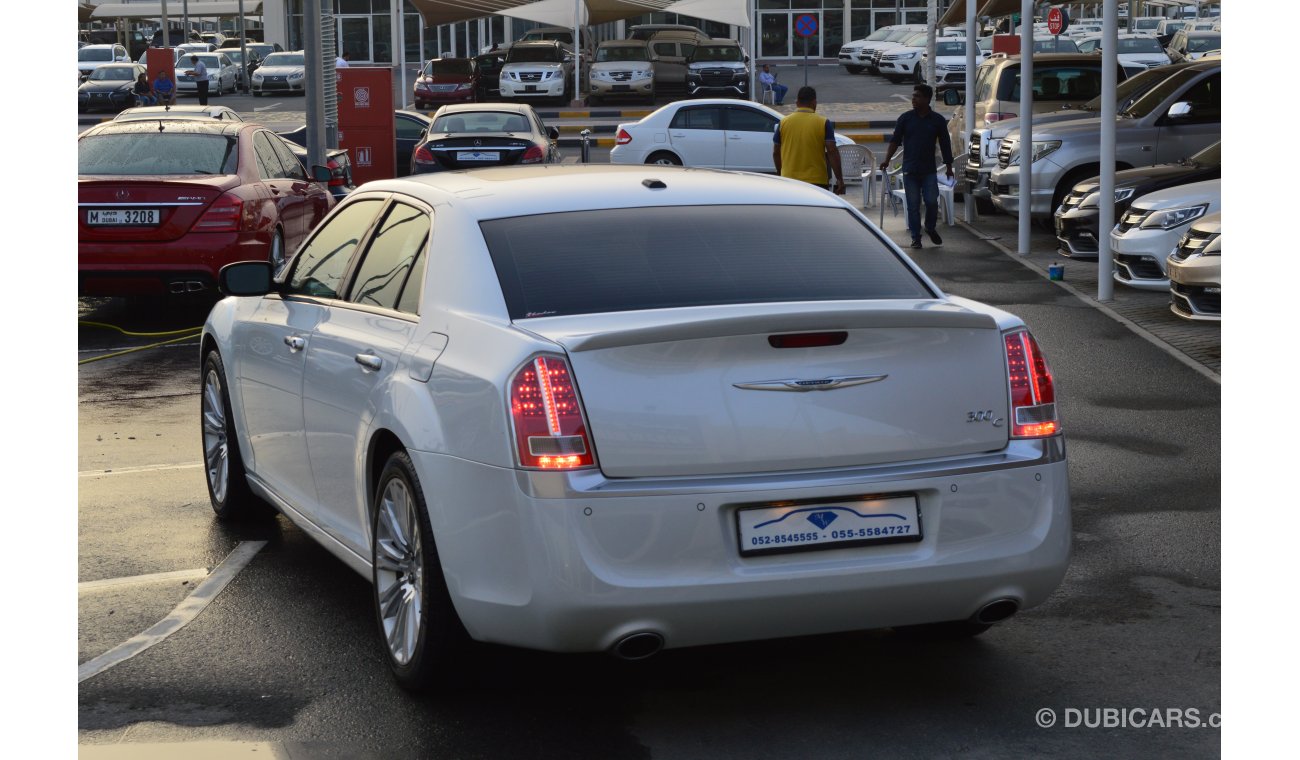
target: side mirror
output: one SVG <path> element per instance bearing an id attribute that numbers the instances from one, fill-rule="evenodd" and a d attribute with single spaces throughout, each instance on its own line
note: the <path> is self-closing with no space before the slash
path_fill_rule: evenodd
<path id="1" fill-rule="evenodd" d="M 555 140 L 560 139 L 560 132 L 557 127 L 551 126 L 547 128 L 547 134 L 550 139 Z"/>
<path id="2" fill-rule="evenodd" d="M 1171 106 L 1167 114 L 1171 118 L 1181 118 L 1190 116 L 1192 112 L 1192 106 L 1190 102 L 1183 101 L 1178 102 Z"/>
<path id="3" fill-rule="evenodd" d="M 744 63 L 749 64 L 750 62 L 750 56 L 746 55 L 744 57 Z"/>
<path id="4" fill-rule="evenodd" d="M 319 165 L 312 165 L 312 176 L 315 181 L 324 183 L 328 183 L 332 178 L 332 172 L 328 167 Z"/>
<path id="5" fill-rule="evenodd" d="M 262 296 L 273 291 L 273 273 L 270 261 L 243 261 L 225 265 L 218 273 L 218 289 L 224 296 Z"/>
<path id="6" fill-rule="evenodd" d="M 965 94 L 963 90 L 953 89 L 944 90 L 943 97 L 943 101 L 945 105 L 954 106 L 964 105 L 965 101 Z"/>

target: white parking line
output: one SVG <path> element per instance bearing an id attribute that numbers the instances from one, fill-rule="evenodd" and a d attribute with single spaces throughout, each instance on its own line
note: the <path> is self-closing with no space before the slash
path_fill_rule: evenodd
<path id="1" fill-rule="evenodd" d="M 147 473 L 176 469 L 177 470 L 199 468 L 203 467 L 203 461 L 182 463 L 151 465 L 123 468 L 117 468 L 101 470 L 83 471 L 78 472 L 79 477 L 97 477 L 111 475 Z"/>
<path id="2" fill-rule="evenodd" d="M 266 540 L 240 543 L 204 581 L 164 619 L 148 629 L 105 653 L 82 664 L 78 669 L 78 684 L 151 648 L 182 628 L 198 616 L 208 605 L 251 560 L 267 544 Z"/>
<path id="3" fill-rule="evenodd" d="M 209 572 L 207 568 L 196 568 L 192 569 L 108 579 L 78 583 L 78 594 L 82 593 L 120 586 L 149 584 L 150 583 L 206 577 Z"/>
<path id="4" fill-rule="evenodd" d="M 282 105 L 281 101 L 259 108 L 255 107 L 254 112 L 270 110 Z"/>

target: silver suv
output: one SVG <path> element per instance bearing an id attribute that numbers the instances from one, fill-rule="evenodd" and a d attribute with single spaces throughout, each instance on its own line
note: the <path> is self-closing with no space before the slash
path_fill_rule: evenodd
<path id="1" fill-rule="evenodd" d="M 589 100 L 593 105 L 608 97 L 643 97 L 652 105 L 655 101 L 654 65 L 650 59 L 646 40 L 608 40 L 600 43 L 596 51 L 595 60 L 590 69 L 589 78 Z"/>
<path id="2" fill-rule="evenodd" d="M 970 132 L 967 145 L 953 144 L 954 155 L 966 154 L 964 177 L 974 189 L 973 193 L 981 214 L 995 211 L 988 182 L 992 172 L 998 168 L 998 155 L 1002 139 L 1019 129 L 1019 117 L 990 122 Z M 1117 112 L 1125 111 L 1139 99 L 1174 73 L 1191 64 L 1176 64 L 1143 71 L 1117 85 L 1116 92 Z M 1078 119 L 1091 119 L 1100 116 L 1103 101 L 1099 95 L 1088 102 L 1075 106 L 1068 102 L 1059 110 L 1043 113 L 1035 113 L 1034 123 L 1036 131 L 1039 126 Z M 945 93 L 945 103 L 959 104 L 961 99 L 959 92 Z"/>
<path id="3" fill-rule="evenodd" d="M 1126 169 L 1180 161 L 1221 139 L 1221 61 L 1215 60 L 1193 64 L 1175 73 L 1119 114 L 1116 132 L 1116 169 Z M 1100 119 L 1078 119 L 1049 125 L 1041 131 L 1035 129 L 1030 147 L 1033 182 L 1030 214 L 1042 218 L 1050 217 L 1076 183 L 1100 173 Z M 1008 213 L 1019 213 L 1019 177 L 1023 153 L 1017 129 L 1000 142 L 997 168 L 990 177 L 994 205 Z"/>

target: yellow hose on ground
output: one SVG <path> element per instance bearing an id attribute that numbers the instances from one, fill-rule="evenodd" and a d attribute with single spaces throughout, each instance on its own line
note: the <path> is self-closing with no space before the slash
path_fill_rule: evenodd
<path id="1" fill-rule="evenodd" d="M 77 361 L 79 366 L 85 364 L 166 345 L 192 339 L 198 336 L 203 328 L 199 327 L 184 328 L 180 330 L 160 332 L 132 332 L 111 324 L 79 320 L 79 325 L 108 328 L 130 337 L 160 337 L 174 335 L 181 335 L 179 337 L 143 346 L 136 347 Z"/>

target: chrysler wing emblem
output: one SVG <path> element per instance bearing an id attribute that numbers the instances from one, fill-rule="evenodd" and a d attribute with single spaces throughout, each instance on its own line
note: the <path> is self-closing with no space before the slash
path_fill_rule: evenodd
<path id="1" fill-rule="evenodd" d="M 880 381 L 888 378 L 887 373 L 878 375 L 839 376 L 816 379 L 787 379 L 733 383 L 733 387 L 752 390 L 806 392 L 811 391 L 822 391 L 855 386 Z"/>

